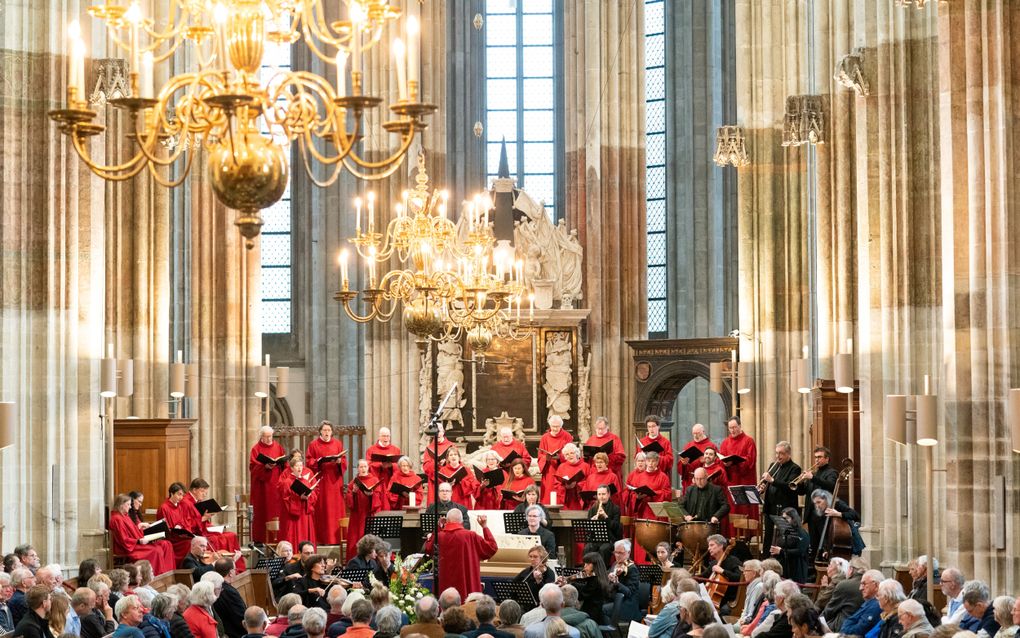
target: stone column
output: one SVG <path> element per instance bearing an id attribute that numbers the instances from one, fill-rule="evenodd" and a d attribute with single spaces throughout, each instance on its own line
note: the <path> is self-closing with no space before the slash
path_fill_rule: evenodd
<path id="1" fill-rule="evenodd" d="M 645 113 L 643 83 L 643 3 L 609 3 L 588 0 L 564 3 L 564 60 L 566 153 L 567 227 L 578 230 L 578 238 L 584 248 L 584 301 L 591 309 L 587 339 L 591 349 L 591 416 L 607 415 L 612 428 L 627 441 L 632 441 L 633 375 L 627 339 L 644 338 L 647 327 L 646 283 L 645 279 L 644 126 Z"/>

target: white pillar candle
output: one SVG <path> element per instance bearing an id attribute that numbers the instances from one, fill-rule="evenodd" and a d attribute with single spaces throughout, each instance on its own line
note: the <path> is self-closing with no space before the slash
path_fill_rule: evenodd
<path id="1" fill-rule="evenodd" d="M 416 502 L 416 493 L 412 492 L 408 493 L 409 502 L 409 506 L 413 508 L 417 507 Z"/>
<path id="2" fill-rule="evenodd" d="M 78 100 L 82 101 L 86 101 L 84 73 L 85 45 L 81 39 L 77 38 L 72 42 L 71 69 L 69 72 L 69 85 L 75 87 Z"/>
<path id="3" fill-rule="evenodd" d="M 392 45 L 394 57 L 394 62 L 396 66 L 398 82 L 398 93 L 400 101 L 406 101 L 408 93 L 407 90 L 407 73 L 405 57 L 405 49 L 403 41 L 399 38 L 396 38 Z"/>
<path id="4" fill-rule="evenodd" d="M 407 34 L 408 38 L 407 47 L 407 81 L 417 84 L 419 80 L 420 38 L 420 30 L 418 21 L 416 17 L 412 15 L 407 17 Z M 420 93 L 418 99 L 420 102 Z"/>
<path id="5" fill-rule="evenodd" d="M 550 503 L 549 504 L 553 506 L 557 506 L 557 495 L 556 491 L 552 491 L 551 490 L 549 499 Z"/>
<path id="6" fill-rule="evenodd" d="M 335 57 L 336 67 L 336 91 L 337 97 L 346 97 L 346 74 L 347 52 L 341 49 L 337 53 Z"/>
<path id="7" fill-rule="evenodd" d="M 344 249 L 340 251 L 339 262 L 341 270 L 341 290 L 347 291 L 349 287 L 348 266 L 348 251 Z"/>
<path id="8" fill-rule="evenodd" d="M 139 76 L 139 90 L 142 98 L 150 99 L 154 97 L 153 64 L 153 55 L 151 51 L 145 51 L 142 55 Z"/>

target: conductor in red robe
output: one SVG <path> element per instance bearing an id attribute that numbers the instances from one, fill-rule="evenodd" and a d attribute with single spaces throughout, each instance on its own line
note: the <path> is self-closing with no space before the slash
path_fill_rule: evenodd
<path id="1" fill-rule="evenodd" d="M 425 474 L 430 485 L 436 476 L 434 474 L 436 466 L 445 464 L 445 457 L 449 449 L 453 447 L 453 443 L 445 438 L 445 430 L 441 423 L 438 427 L 438 432 L 435 438 L 430 440 L 426 446 L 422 461 L 422 471 Z M 430 502 L 434 501 L 434 496 L 430 494 L 429 497 Z M 438 451 L 435 449 L 438 444 Z"/>
<path id="2" fill-rule="evenodd" d="M 481 535 L 463 528 L 463 515 L 458 509 L 451 509 L 446 514 L 446 524 L 438 531 L 439 560 L 438 593 L 450 587 L 455 588 L 465 600 L 470 593 L 483 591 L 480 574 L 480 562 L 492 557 L 497 552 L 497 545 L 493 534 L 487 527 L 487 517 L 483 515 L 478 516 L 477 521 L 481 529 Z M 435 535 L 429 535 L 423 549 L 425 553 L 432 555 Z"/>
<path id="3" fill-rule="evenodd" d="M 210 522 L 211 514 L 202 515 L 197 509 L 197 503 L 209 499 L 209 483 L 200 477 L 192 480 L 188 491 L 183 501 L 195 508 L 195 513 L 199 515 L 200 519 L 201 534 L 207 538 L 211 547 L 217 551 L 228 551 L 234 554 L 237 572 L 240 573 L 246 569 L 245 560 L 241 558 L 239 541 L 235 533 L 229 531 L 215 532 L 210 530 Z"/>
<path id="4" fill-rule="evenodd" d="M 279 538 L 282 541 L 289 541 L 294 548 L 302 541 L 310 541 L 313 545 L 317 543 L 313 515 L 318 499 L 321 485 L 317 485 L 310 470 L 306 469 L 300 456 L 290 457 L 289 469 L 282 474 L 278 483 L 278 494 L 281 500 L 281 508 Z M 300 493 L 293 488 L 296 480 L 307 488 L 311 489 L 310 493 Z"/>
<path id="5" fill-rule="evenodd" d="M 563 428 L 563 419 L 557 415 L 553 415 L 548 418 L 549 430 L 541 437 L 538 449 L 538 463 L 541 474 L 541 498 L 543 503 L 550 503 L 549 493 L 553 491 L 557 491 L 557 504 L 563 504 L 564 494 L 557 490 L 556 471 L 563 459 L 563 447 L 573 441 L 573 436 Z"/>
<path id="6" fill-rule="evenodd" d="M 279 459 L 286 456 L 286 452 L 282 445 L 273 439 L 274 429 L 267 425 L 260 429 L 260 438 L 252 447 L 249 460 L 250 484 L 250 502 L 252 509 L 251 535 L 253 542 L 264 543 L 266 539 L 266 523 L 279 517 L 280 509 L 276 489 L 286 458 L 276 462 L 266 462 L 265 459 Z"/>
<path id="7" fill-rule="evenodd" d="M 692 425 L 692 440 L 685 446 L 684 450 L 694 447 L 699 449 L 702 453 L 709 447 L 716 448 L 716 445 L 707 437 L 704 426 L 699 423 Z M 683 466 L 683 470 L 682 479 L 685 486 L 690 484 L 691 479 L 694 470 L 701 466 L 701 458 L 689 462 L 686 458 L 681 456 L 680 461 Z"/>
<path id="8" fill-rule="evenodd" d="M 508 427 L 502 427 L 499 431 L 497 441 L 492 445 L 491 450 L 497 453 L 502 460 L 501 463 L 507 469 L 511 462 L 518 457 L 522 459 L 526 467 L 530 467 L 532 458 L 524 445 L 523 441 L 514 438 L 512 429 Z"/>
<path id="9" fill-rule="evenodd" d="M 204 534 L 204 529 L 201 524 L 201 517 L 190 503 L 185 502 L 185 486 L 179 482 L 173 482 L 168 489 L 168 498 L 162 503 L 157 512 L 157 517 L 165 522 L 170 531 L 166 538 L 173 544 L 175 563 L 179 564 L 189 554 L 191 547 L 191 539 L 195 536 L 200 536 Z"/>
<path id="10" fill-rule="evenodd" d="M 319 436 L 310 443 L 307 449 L 305 462 L 309 470 L 318 475 L 318 497 L 313 516 L 318 543 L 334 545 L 339 543 L 339 527 L 341 518 L 345 517 L 344 492 L 344 474 L 347 468 L 347 460 L 341 441 L 333 437 L 333 425 L 328 421 L 323 420 L 319 429 Z"/>
<path id="11" fill-rule="evenodd" d="M 622 481 L 622 467 L 626 458 L 625 449 L 619 436 L 609 431 L 608 418 L 599 415 L 596 420 L 594 426 L 595 433 L 584 442 L 584 447 L 601 447 L 611 443 L 610 451 L 607 453 L 609 469 L 618 476 L 618 482 Z M 585 452 L 585 459 L 590 455 Z"/>
<path id="12" fill-rule="evenodd" d="M 581 453 L 575 444 L 570 443 L 563 447 L 564 462 L 559 465 L 556 473 L 557 493 L 565 510 L 584 510 L 584 503 L 580 493 L 585 479 L 590 471 L 589 465 L 581 459 Z"/>
<path id="13" fill-rule="evenodd" d="M 653 452 L 657 452 L 659 456 L 659 469 L 668 476 L 671 476 L 674 462 L 674 452 L 670 440 L 660 434 L 660 418 L 655 415 L 648 415 L 645 420 L 647 435 L 638 441 L 640 445 L 636 451 Z"/>
<path id="14" fill-rule="evenodd" d="M 395 463 L 401 456 L 401 449 L 391 443 L 391 430 L 387 427 L 382 427 L 379 431 L 377 442 L 366 450 L 365 456 L 369 463 L 371 473 L 379 479 L 384 486 L 388 484 L 394 472 Z M 383 460 L 389 458 L 394 460 Z"/>
<path id="15" fill-rule="evenodd" d="M 759 481 L 756 468 L 757 454 L 755 441 L 748 435 L 743 432 L 739 416 L 732 416 L 727 423 L 728 436 L 722 441 L 719 450 L 723 457 L 732 456 L 741 457 L 741 461 L 722 459 L 727 469 L 729 485 L 754 485 Z M 735 505 L 731 504 L 731 509 L 735 513 L 758 517 L 758 507 L 754 505 Z"/>
<path id="16" fill-rule="evenodd" d="M 365 527 L 368 517 L 383 510 L 385 501 L 384 484 L 370 472 L 369 460 L 359 459 L 357 469 L 357 474 L 348 486 L 346 497 L 346 503 L 349 513 L 349 523 L 347 535 L 347 556 L 354 556 L 358 554 L 357 549 L 358 541 L 365 535 Z"/>
<path id="17" fill-rule="evenodd" d="M 163 539 L 155 540 L 150 542 L 143 540 L 143 533 L 128 515 L 131 505 L 130 498 L 124 494 L 118 494 L 113 501 L 108 527 L 110 532 L 113 555 L 127 557 L 132 561 L 147 560 L 151 563 L 154 574 L 158 575 L 173 570 L 175 566 L 173 548 L 170 542 Z"/>
<path id="18" fill-rule="evenodd" d="M 387 488 L 388 510 L 399 510 L 404 507 L 424 507 L 423 496 L 423 480 L 413 469 L 410 459 L 406 456 L 402 456 L 397 463 L 397 469 L 393 474 Z M 412 504 L 411 500 L 411 494 L 415 496 Z M 400 486 L 394 490 L 394 485 Z"/>

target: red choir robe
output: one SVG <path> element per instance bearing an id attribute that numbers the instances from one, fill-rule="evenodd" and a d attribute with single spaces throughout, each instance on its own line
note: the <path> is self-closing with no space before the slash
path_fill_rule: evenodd
<path id="1" fill-rule="evenodd" d="M 538 463 L 541 474 L 541 502 L 546 504 L 550 503 L 549 494 L 554 491 L 557 493 L 557 504 L 563 504 L 564 495 L 562 486 L 556 479 L 556 471 L 563 459 L 562 448 L 573 441 L 573 435 L 562 428 L 556 436 L 547 431 L 540 439 L 538 453 Z"/>
<path id="2" fill-rule="evenodd" d="M 309 541 L 314 545 L 318 545 L 313 517 L 313 513 L 317 504 L 322 484 L 316 486 L 306 500 L 292 490 L 291 486 L 296 477 L 291 469 L 287 469 L 281 476 L 277 485 L 281 504 L 279 539 L 288 541 L 296 548 L 299 542 L 305 540 Z M 300 480 L 306 485 L 310 487 L 315 484 L 312 472 L 304 467 Z"/>
<path id="3" fill-rule="evenodd" d="M 737 437 L 726 436 L 718 449 L 723 456 L 738 455 L 746 460 L 739 463 L 726 464 L 729 485 L 755 485 L 759 478 L 756 467 L 757 457 L 756 445 L 753 439 L 742 431 Z M 732 495 L 728 495 L 731 505 L 731 513 L 743 514 L 757 518 L 758 514 L 758 507 L 754 505 L 734 505 L 732 501 Z"/>
<path id="4" fill-rule="evenodd" d="M 433 441 L 430 441 L 424 452 L 422 460 L 422 471 L 428 478 L 429 485 L 433 479 L 436 465 L 436 458 L 434 455 Z M 445 439 L 439 442 L 438 450 L 439 466 L 446 464 L 445 458 L 447 451 L 455 444 Z M 432 494 L 430 497 L 430 503 L 433 499 Z"/>
<path id="5" fill-rule="evenodd" d="M 639 440 L 642 447 L 636 449 L 636 452 L 643 451 L 644 446 L 650 445 L 654 440 L 664 449 L 659 453 L 659 461 L 658 468 L 669 477 L 672 472 L 674 461 L 674 452 L 670 440 L 660 434 L 659 436 L 653 439 L 647 435 Z"/>
<path id="6" fill-rule="evenodd" d="M 635 516 L 636 507 L 634 495 L 631 490 L 625 490 L 625 494 L 620 498 L 620 504 L 621 514 L 625 516 Z M 640 469 L 635 469 L 629 473 L 624 482 L 625 487 L 627 485 L 637 486 L 640 480 L 640 475 L 646 472 Z"/>
<path id="7" fill-rule="evenodd" d="M 333 438 L 327 443 L 317 436 L 308 446 L 305 461 L 306 467 L 318 476 L 319 483 L 316 489 L 319 493 L 313 516 L 316 533 L 317 543 L 334 545 L 339 543 L 339 530 L 340 520 L 345 517 L 344 490 L 344 473 L 347 468 L 347 455 L 341 456 L 337 461 L 319 462 L 319 458 L 340 454 L 343 450 L 343 445 L 337 438 Z"/>
<path id="8" fill-rule="evenodd" d="M 491 447 L 491 451 L 495 452 L 502 460 L 506 459 L 511 452 L 516 452 L 524 462 L 526 470 L 530 467 L 532 459 L 523 442 L 515 438 L 508 446 L 497 440 Z"/>
<path id="9" fill-rule="evenodd" d="M 254 542 L 263 543 L 266 539 L 266 522 L 279 518 L 280 512 L 280 506 L 275 487 L 283 470 L 282 462 L 269 468 L 258 461 L 258 455 L 262 454 L 270 458 L 278 458 L 287 454 L 284 448 L 279 442 L 275 441 L 268 445 L 259 440 L 251 449 L 249 461 L 250 483 L 250 496 L 249 501 L 252 507 L 251 537 Z"/>
<path id="10" fill-rule="evenodd" d="M 682 483 L 685 488 L 690 485 L 693 473 L 697 468 L 701 467 L 701 458 L 682 466 Z M 684 447 L 684 451 L 695 446 L 703 452 L 710 447 L 714 449 L 718 449 L 716 445 L 707 437 L 699 442 L 691 441 Z"/>
<path id="11" fill-rule="evenodd" d="M 497 545 L 492 533 L 487 527 L 482 527 L 480 535 L 471 530 L 464 529 L 462 524 L 448 522 L 439 532 L 439 547 L 440 551 L 438 592 L 454 586 L 464 600 L 472 592 L 481 592 L 483 588 L 480 578 L 480 562 L 492 557 L 497 552 Z M 434 535 L 430 535 L 424 546 L 424 553 L 432 554 Z"/>
<path id="12" fill-rule="evenodd" d="M 180 564 L 190 551 L 191 539 L 196 535 L 204 533 L 202 529 L 195 524 L 196 519 L 200 521 L 200 516 L 193 506 L 183 500 L 175 505 L 170 499 L 166 499 L 158 509 L 157 517 L 164 520 L 171 531 L 166 538 L 172 543 L 175 559 L 175 565 Z M 175 534 L 174 530 L 181 530 Z"/>
<path id="13" fill-rule="evenodd" d="M 420 508 L 425 506 L 423 500 L 423 491 L 424 483 L 421 477 L 413 471 L 405 475 L 397 469 L 387 486 L 388 509 L 393 510 L 399 510 L 406 506 L 410 506 L 410 501 L 409 494 L 413 492 L 415 495 L 415 506 Z M 393 484 L 398 484 L 407 487 L 413 488 L 410 492 L 404 493 L 397 493 L 393 491 Z"/>
<path id="14" fill-rule="evenodd" d="M 505 480 L 506 474 L 505 470 L 501 470 L 505 479 L 494 485 L 485 485 L 481 481 L 477 481 L 477 486 L 475 494 L 475 509 L 480 510 L 495 510 L 501 508 L 502 496 L 501 490 Z"/>
<path id="15" fill-rule="evenodd" d="M 602 446 L 612 441 L 612 451 L 609 455 L 609 469 L 615 473 L 618 479 L 622 479 L 622 467 L 626 458 L 625 449 L 619 436 L 611 432 L 607 432 L 605 436 L 591 435 L 588 440 L 584 442 L 583 446 Z M 589 462 L 592 459 L 584 459 Z"/>
<path id="16" fill-rule="evenodd" d="M 473 472 L 473 468 L 462 464 L 455 468 L 447 464 L 439 467 L 439 482 L 450 482 L 452 486 L 452 501 L 465 506 L 468 510 L 475 509 L 474 504 L 474 497 L 479 484 Z M 462 467 L 466 472 L 462 478 L 456 480 L 452 478 L 459 470 Z"/>
<path id="17" fill-rule="evenodd" d="M 644 471 L 631 473 L 624 491 L 628 493 L 631 507 L 631 514 L 634 518 L 656 520 L 664 520 L 653 513 L 648 503 L 666 501 L 671 500 L 672 485 L 669 477 L 657 468 L 654 472 Z M 651 562 L 651 556 L 639 545 L 635 543 L 633 549 L 635 562 L 644 564 Z M 652 496 L 646 497 L 629 488 L 645 486 L 654 491 Z"/>
<path id="18" fill-rule="evenodd" d="M 145 544 L 139 542 L 145 533 L 127 516 L 115 511 L 110 516 L 108 527 L 110 532 L 113 555 L 128 557 L 132 562 L 140 560 L 147 560 L 151 563 L 154 575 L 159 575 L 173 570 L 175 566 L 173 547 L 170 542 L 164 539 Z"/>
<path id="19" fill-rule="evenodd" d="M 347 508 L 350 513 L 347 534 L 347 556 L 357 556 L 357 543 L 364 536 L 366 522 L 368 517 L 384 509 L 385 498 L 384 485 L 376 476 L 370 474 L 365 477 L 356 476 L 348 485 L 345 501 Z"/>
<path id="20" fill-rule="evenodd" d="M 205 537 L 209 541 L 210 549 L 214 551 L 222 551 L 237 552 L 240 548 L 236 534 L 230 531 L 216 532 L 209 532 L 210 522 L 202 520 L 202 516 L 195 506 L 197 501 L 190 491 L 185 493 L 182 504 L 189 504 L 192 510 L 186 510 L 185 516 L 197 517 L 197 523 L 192 524 L 192 528 L 197 527 L 199 531 L 194 532 Z M 236 561 L 235 566 L 238 574 L 246 569 L 245 559 L 241 557 Z"/>
<path id="21" fill-rule="evenodd" d="M 506 490 L 514 492 L 520 492 L 530 486 L 534 486 L 536 481 L 530 476 L 526 475 L 519 478 L 508 477 L 507 481 L 501 486 L 501 501 L 500 509 L 509 510 L 515 509 L 525 498 L 522 494 L 520 500 L 507 497 L 502 491 Z"/>
<path id="22" fill-rule="evenodd" d="M 559 466 L 556 473 L 556 479 L 559 486 L 558 495 L 565 510 L 581 510 L 585 509 L 583 500 L 580 494 L 585 480 L 591 470 L 588 464 L 581 459 L 572 464 L 565 460 Z M 583 475 L 575 484 L 568 481 L 579 474 Z"/>
<path id="23" fill-rule="evenodd" d="M 583 507 L 585 510 L 591 507 L 595 500 L 595 493 L 600 485 L 609 485 L 615 487 L 615 491 L 611 488 L 612 495 L 610 500 L 619 507 L 622 499 L 624 498 L 622 484 L 616 473 L 609 469 L 599 472 L 592 468 L 582 484 L 581 492 L 586 492 L 581 496 L 584 502 Z"/>
<path id="24" fill-rule="evenodd" d="M 369 462 L 370 472 L 379 479 L 384 486 L 389 484 L 390 480 L 396 469 L 396 461 L 389 463 L 372 460 L 373 455 L 379 455 L 394 456 L 398 458 L 401 454 L 401 450 L 398 446 L 391 444 L 387 446 L 381 446 L 378 441 L 366 450 L 365 457 Z"/>

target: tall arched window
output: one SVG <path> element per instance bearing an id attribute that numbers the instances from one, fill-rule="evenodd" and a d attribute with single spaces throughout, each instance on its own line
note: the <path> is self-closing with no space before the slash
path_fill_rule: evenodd
<path id="1" fill-rule="evenodd" d="M 666 187 L 667 182 L 666 151 L 665 23 L 664 14 L 664 0 L 645 0 L 646 135 L 646 200 L 648 333 L 650 338 L 665 337 L 668 329 L 666 223 L 667 216 Z"/>

